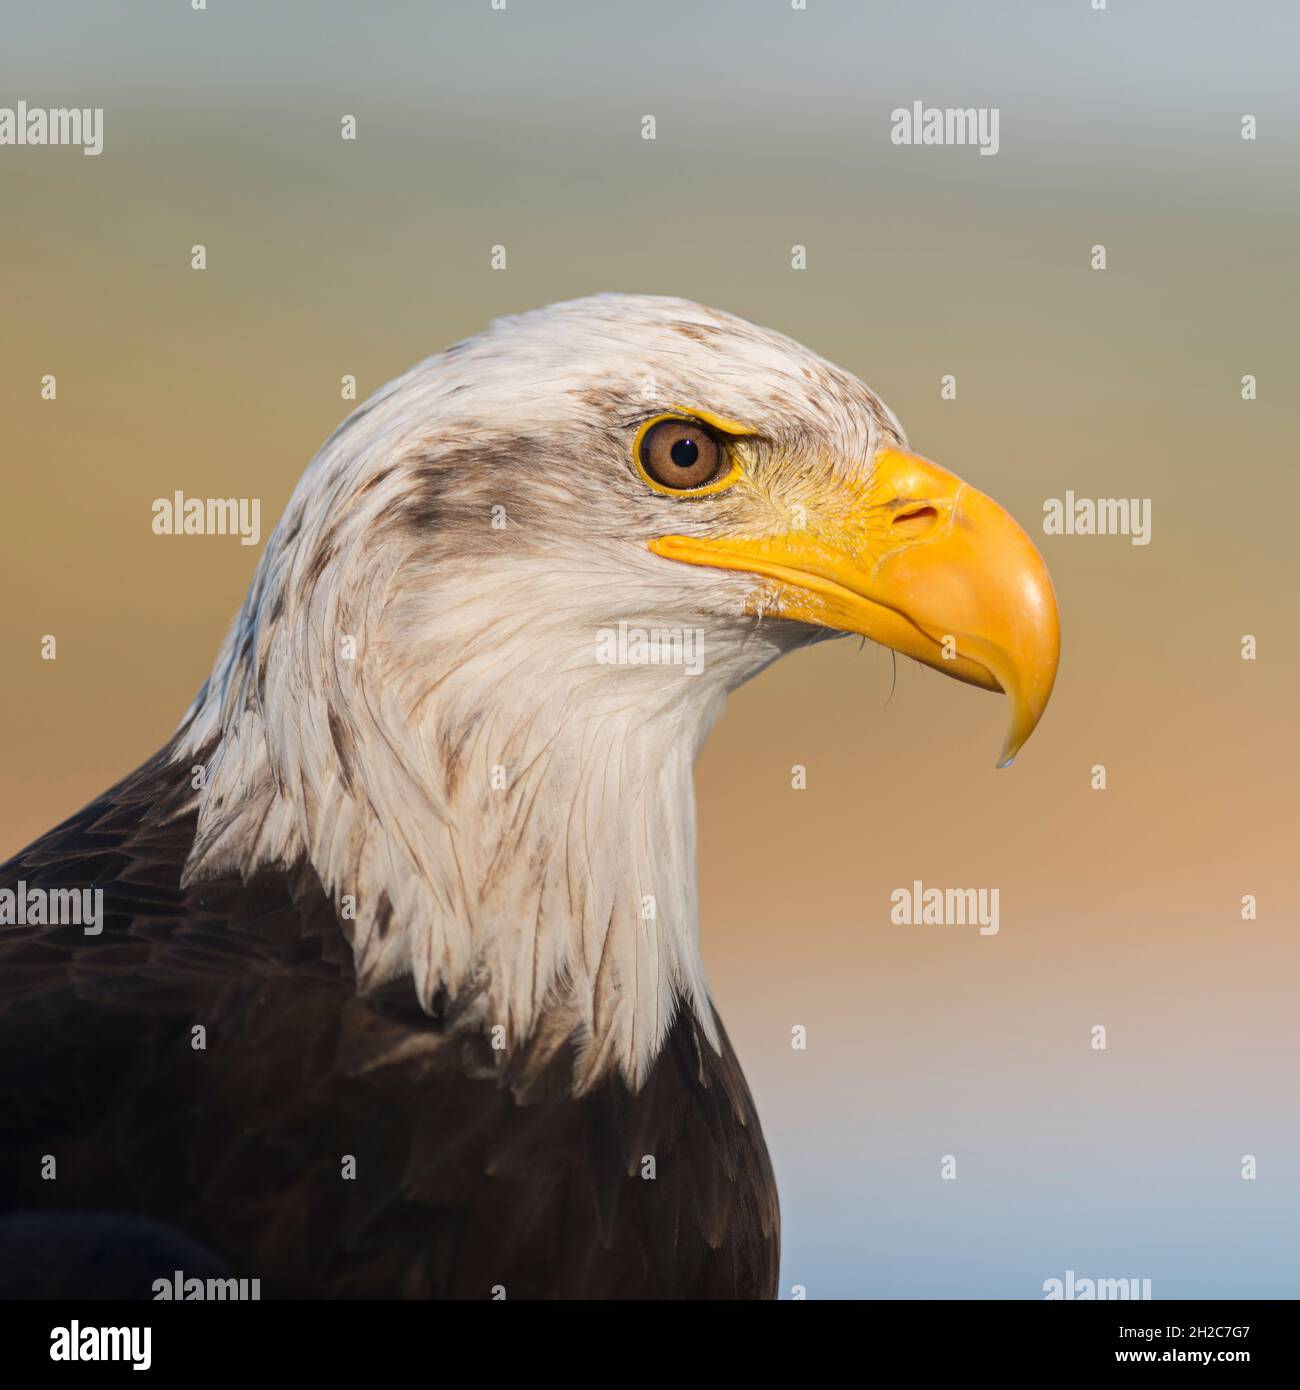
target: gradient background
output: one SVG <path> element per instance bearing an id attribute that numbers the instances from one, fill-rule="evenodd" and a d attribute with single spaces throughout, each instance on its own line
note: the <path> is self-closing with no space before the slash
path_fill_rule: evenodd
<path id="1" fill-rule="evenodd" d="M 893 698 L 889 655 L 845 641 L 792 657 L 735 696 L 699 764 L 704 948 L 714 990 L 757 1097 L 782 1188 L 785 1296 L 1037 1297 L 1049 1277 L 1150 1277 L 1155 1297 L 1300 1295 L 1297 955 L 1297 284 L 1300 20 L 1288 4 L 1010 3 L 638 3 L 263 4 L 213 0 L 205 13 L 170 3 L 48 5 L 2 19 L 0 104 L 104 106 L 105 151 L 0 148 L 0 359 L 5 503 L 0 565 L 0 858 L 74 810 L 162 744 L 204 677 L 259 554 L 229 538 L 155 538 L 149 503 L 172 493 L 261 496 L 265 538 L 313 450 L 345 413 L 338 378 L 355 373 L 360 396 L 495 315 L 607 288 L 686 295 L 786 331 L 865 379 L 899 412 L 914 445 L 999 498 L 1039 540 L 1061 597 L 1065 652 L 1053 706 L 1013 771 L 994 773 L 1004 703 L 900 660 Z M 914 102 L 1001 108 L 1001 153 L 891 145 L 889 111 Z M 1153 541 L 1041 536 L 1042 503 L 1065 492 L 1152 498 Z M 912 883 L 1000 888 L 1002 932 L 889 924 L 890 891 Z M 43 373 L 58 375 L 58 402 L 38 398 Z M 43 633 L 58 636 L 57 662 L 38 659 Z M 1239 920 L 1245 892 L 1258 895 L 1259 921 Z M 343 113 L 358 117 L 357 143 L 338 138 Z M 1089 269 L 1092 243 L 1106 244 L 1110 269 Z M 791 244 L 808 246 L 808 270 L 790 270 Z M 791 764 L 808 766 L 808 790 L 790 790 Z M 1245 372 L 1258 376 L 1259 401 L 1239 399 Z M 1240 140 L 1242 114 L 1258 117 L 1259 140 Z M 952 372 L 959 399 L 940 401 L 939 376 Z M 1240 1179 L 1242 1154 L 1258 1156 L 1258 1181 Z M 1239 658 L 1245 632 L 1259 637 L 1258 661 Z M 196 242 L 209 248 L 205 274 L 188 268 Z M 1090 1049 L 1092 1025 L 1108 1027 L 1108 1051 Z M 500 241 L 510 269 L 488 269 Z"/>

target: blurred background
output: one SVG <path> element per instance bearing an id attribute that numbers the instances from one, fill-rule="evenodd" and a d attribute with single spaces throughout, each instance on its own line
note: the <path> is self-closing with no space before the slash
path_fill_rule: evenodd
<path id="1" fill-rule="evenodd" d="M 10 8 L 0 22 L 0 105 L 104 107 L 104 151 L 0 147 L 0 390 L 5 507 L 0 562 L 0 859 L 82 804 L 162 745 L 205 676 L 261 549 L 151 534 L 151 500 L 173 494 L 261 497 L 264 540 L 307 460 L 348 409 L 338 382 L 354 373 L 361 400 L 408 365 L 505 313 L 608 288 L 689 296 L 784 331 L 864 378 L 900 414 L 914 446 L 1001 500 L 1040 544 L 1060 595 L 1065 648 L 1053 706 L 1013 769 L 995 773 L 1005 702 L 874 650 L 837 642 L 790 658 L 735 695 L 698 766 L 704 953 L 720 1008 L 754 1089 L 780 1181 L 784 1223 L 783 1296 L 1039 1298 L 1052 1277 L 1150 1278 L 1154 1297 L 1300 1295 L 1297 888 L 1297 232 L 1300 228 L 1300 18 L 1288 3 L 949 3 L 756 0 L 371 4 L 159 1 Z M 914 103 L 1000 109 L 1000 151 L 891 145 L 890 111 Z M 890 891 L 912 884 L 999 887 L 1001 930 L 890 924 Z M 1153 538 L 1042 536 L 1043 503 L 1065 494 L 1151 499 Z"/>

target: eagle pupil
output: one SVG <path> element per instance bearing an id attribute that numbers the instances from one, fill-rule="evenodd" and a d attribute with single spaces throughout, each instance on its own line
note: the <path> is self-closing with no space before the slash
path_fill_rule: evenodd
<path id="1" fill-rule="evenodd" d="M 699 452 L 697 444 L 691 438 L 683 438 L 673 444 L 670 452 L 673 463 L 679 468 L 687 469 L 694 465 L 698 458 Z"/>

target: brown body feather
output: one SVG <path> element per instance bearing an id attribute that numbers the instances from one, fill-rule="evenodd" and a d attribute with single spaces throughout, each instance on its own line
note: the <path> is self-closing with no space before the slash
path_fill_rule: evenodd
<path id="1" fill-rule="evenodd" d="M 98 936 L 76 927 L 0 928 L 0 1212 L 73 1221 L 105 1213 L 151 1219 L 218 1254 L 236 1275 L 260 1278 L 263 1296 L 490 1297 L 501 1287 L 507 1297 L 773 1297 L 780 1238 L 775 1183 L 751 1098 L 726 1035 L 717 1053 L 687 1010 L 681 1011 L 643 1087 L 634 1095 L 615 1074 L 578 1098 L 571 1093 L 576 1044 L 555 1014 L 524 1049 L 502 1063 L 481 1033 L 457 1025 L 456 1001 L 429 1015 L 418 1009 L 408 980 L 365 998 L 356 993 L 350 947 L 311 867 L 179 886 L 195 827 L 187 769 L 159 757 L 0 868 L 0 887 L 102 887 L 105 925 Z M 44 1291 L 97 1293 L 86 1270 L 44 1270 Z M 44 1154 L 57 1159 L 56 1179 L 41 1177 Z M 355 1157 L 355 1179 L 342 1176 L 345 1155 Z M 206 1030 L 206 1048 L 192 1045 L 195 1025 Z M 68 1242 L 49 1242 L 54 1261 Z"/>

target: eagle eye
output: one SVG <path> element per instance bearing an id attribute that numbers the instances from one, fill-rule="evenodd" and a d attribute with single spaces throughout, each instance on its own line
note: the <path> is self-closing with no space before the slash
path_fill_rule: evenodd
<path id="1" fill-rule="evenodd" d="M 728 450 L 713 433 L 696 421 L 668 417 L 653 423 L 643 433 L 639 446 L 639 463 L 649 479 L 664 488 L 674 491 L 689 491 L 703 488 L 724 476 L 729 464 Z"/>

